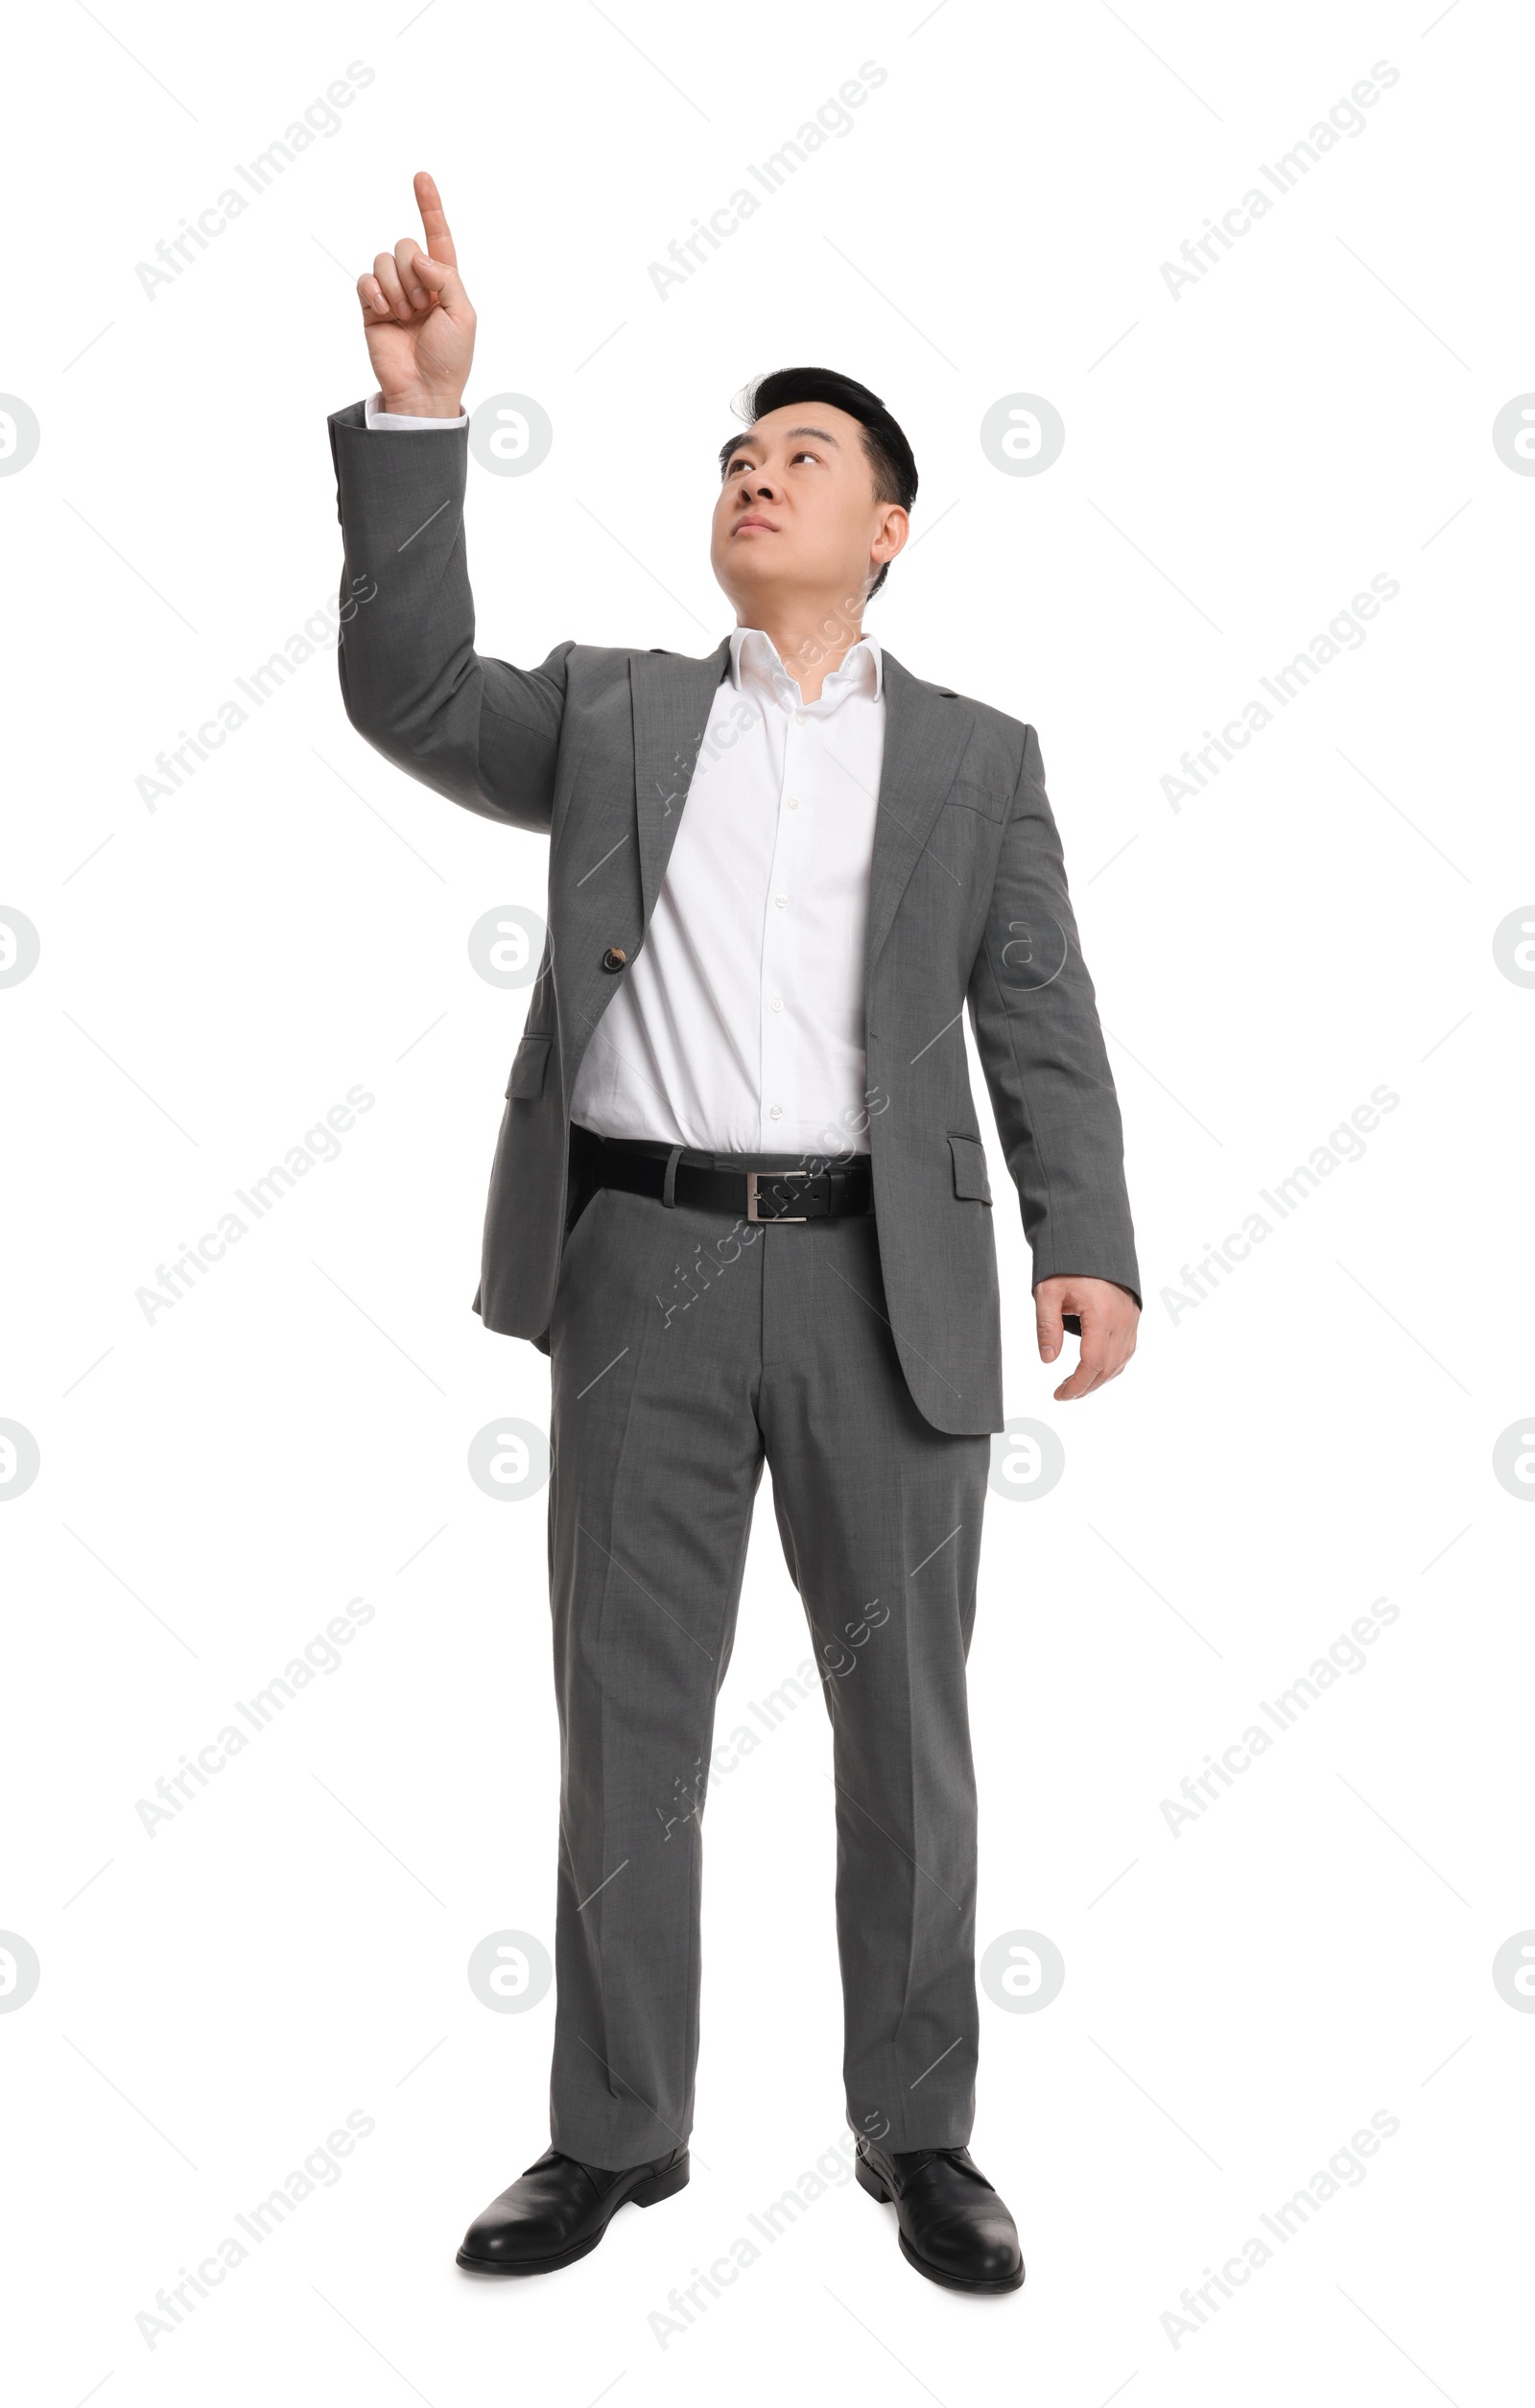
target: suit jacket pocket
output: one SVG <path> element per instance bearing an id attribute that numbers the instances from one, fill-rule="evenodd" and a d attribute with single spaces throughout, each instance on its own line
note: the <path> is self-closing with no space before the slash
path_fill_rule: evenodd
<path id="1" fill-rule="evenodd" d="M 552 1039 L 548 1033 L 526 1033 L 515 1055 L 506 1092 L 507 1099 L 530 1099 L 542 1094 Z"/>
<path id="2" fill-rule="evenodd" d="M 1012 790 L 1010 782 L 1001 776 L 989 782 L 974 775 L 959 775 L 949 789 L 947 800 L 997 821 L 1005 819 Z"/>
<path id="3" fill-rule="evenodd" d="M 983 1145 L 980 1140 L 952 1134 L 948 1140 L 953 1159 L 955 1194 L 959 1198 L 992 1204 Z"/>

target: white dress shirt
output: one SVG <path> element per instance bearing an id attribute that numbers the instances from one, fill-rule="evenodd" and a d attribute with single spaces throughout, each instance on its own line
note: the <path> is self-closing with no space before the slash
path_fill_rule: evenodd
<path id="1" fill-rule="evenodd" d="M 572 1120 L 604 1136 L 650 1139 L 710 1151 L 819 1155 L 868 1151 L 863 974 L 872 854 L 886 718 L 878 640 L 862 636 L 808 704 L 766 632 L 737 627 L 730 637 L 729 672 L 717 691 L 646 941 L 605 1010 L 583 1057 L 571 1104 Z M 468 422 L 386 413 L 379 393 L 366 405 L 366 425 L 388 431 L 446 430 Z"/>
<path id="2" fill-rule="evenodd" d="M 886 719 L 880 647 L 865 635 L 808 705 L 766 633 L 738 627 L 731 635 L 729 673 L 717 692 L 646 941 L 599 1024 L 583 1057 L 571 1105 L 572 1119 L 604 1136 L 649 1138 L 724 1153 L 868 1151 L 863 974 L 871 862 Z"/>

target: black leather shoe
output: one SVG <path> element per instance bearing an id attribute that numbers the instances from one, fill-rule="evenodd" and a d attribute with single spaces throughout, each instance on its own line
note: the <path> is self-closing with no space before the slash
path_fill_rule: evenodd
<path id="1" fill-rule="evenodd" d="M 462 2268 L 506 2275 L 531 2275 L 565 2267 L 597 2247 L 613 2216 L 627 2200 L 646 2207 L 678 2192 L 690 2180 L 689 2151 L 684 2146 L 654 2161 L 617 2170 L 589 2166 L 551 2147 L 484 2210 L 470 2227 L 455 2261 Z"/>
<path id="2" fill-rule="evenodd" d="M 890 2153 L 861 2136 L 857 2139 L 856 2181 L 880 2202 L 895 2201 L 902 2255 L 921 2275 L 947 2287 L 981 2293 L 1004 2293 L 1023 2285 L 1025 2269 L 1015 2224 L 1006 2207 L 963 2146 Z"/>

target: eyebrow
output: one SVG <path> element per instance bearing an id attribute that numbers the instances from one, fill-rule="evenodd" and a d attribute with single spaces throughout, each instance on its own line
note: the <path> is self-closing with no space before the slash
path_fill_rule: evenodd
<path id="1" fill-rule="evenodd" d="M 824 429 L 807 425 L 785 430 L 784 437 L 785 441 L 804 437 L 811 437 L 825 442 L 833 448 L 838 448 L 837 438 Z M 744 450 L 754 447 L 751 436 L 747 434 L 731 439 L 723 448 L 721 454 L 721 474 L 727 468 L 733 459 Z"/>

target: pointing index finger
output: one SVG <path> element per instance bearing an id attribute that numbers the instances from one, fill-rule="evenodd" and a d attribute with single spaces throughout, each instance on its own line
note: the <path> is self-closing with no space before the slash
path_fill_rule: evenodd
<path id="1" fill-rule="evenodd" d="M 421 170 L 413 177 L 413 189 L 420 211 L 428 254 L 431 258 L 456 270 L 458 266 L 455 248 L 435 180 L 429 173 Z"/>

